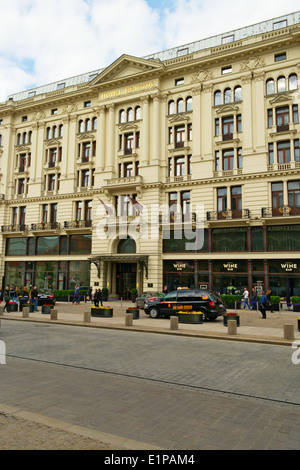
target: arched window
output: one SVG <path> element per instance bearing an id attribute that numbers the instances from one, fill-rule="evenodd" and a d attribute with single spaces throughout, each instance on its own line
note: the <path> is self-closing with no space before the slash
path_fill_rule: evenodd
<path id="1" fill-rule="evenodd" d="M 242 90 L 241 86 L 236 86 L 234 90 L 234 100 L 235 102 L 243 100 L 242 99 Z"/>
<path id="2" fill-rule="evenodd" d="M 135 120 L 140 120 L 141 118 L 141 110 L 140 106 L 137 106 L 135 109 Z"/>
<path id="3" fill-rule="evenodd" d="M 49 126 L 46 131 L 46 139 L 50 139 L 51 135 L 51 129 Z"/>
<path id="4" fill-rule="evenodd" d="M 83 130 L 83 120 L 80 120 L 79 123 L 79 129 L 78 127 L 79 133 L 83 132 L 84 128 Z"/>
<path id="5" fill-rule="evenodd" d="M 169 101 L 168 106 L 168 114 L 170 115 L 175 114 L 175 104 L 173 100 L 171 101 Z"/>
<path id="6" fill-rule="evenodd" d="M 129 237 L 126 239 L 120 240 L 118 246 L 117 250 L 118 254 L 125 254 L 132 253 L 136 253 L 136 244 L 134 240 L 130 237 Z"/>
<path id="7" fill-rule="evenodd" d="M 0 148 L 2 145 L 2 135 L 0 133 Z"/>
<path id="8" fill-rule="evenodd" d="M 125 115 L 125 110 L 121 109 L 123 110 L 120 110 L 119 117 L 119 123 L 124 123 L 126 122 Z"/>
<path id="9" fill-rule="evenodd" d="M 277 92 L 279 93 L 284 92 L 286 91 L 286 87 L 285 78 L 286 77 L 282 76 L 277 79 Z"/>
<path id="10" fill-rule="evenodd" d="M 20 145 L 21 145 L 21 135 L 22 134 L 18 133 L 17 138 L 17 144 Z"/>
<path id="11" fill-rule="evenodd" d="M 181 99 L 178 99 L 177 104 L 177 112 L 180 113 L 184 112 L 184 103 L 183 99 L 179 98 Z"/>
<path id="12" fill-rule="evenodd" d="M 62 123 L 59 127 L 59 137 L 63 137 L 63 126 Z"/>
<path id="13" fill-rule="evenodd" d="M 127 122 L 129 122 L 133 121 L 133 112 L 132 108 L 128 108 L 127 113 Z"/>
<path id="14" fill-rule="evenodd" d="M 232 92 L 230 88 L 228 88 L 224 90 L 224 104 L 227 104 L 232 102 Z"/>
<path id="15" fill-rule="evenodd" d="M 192 111 L 192 97 L 188 97 L 186 100 L 186 111 Z"/>
<path id="16" fill-rule="evenodd" d="M 289 90 L 296 90 L 298 87 L 297 75 L 295 74 L 291 74 L 289 77 Z"/>
<path id="17" fill-rule="evenodd" d="M 57 126 L 53 126 L 53 138 L 57 138 Z"/>
<path id="18" fill-rule="evenodd" d="M 275 84 L 273 79 L 268 79 L 266 83 L 266 94 L 269 95 L 274 94 L 275 92 Z"/>
<path id="19" fill-rule="evenodd" d="M 85 130 L 87 131 L 91 131 L 91 122 L 89 118 L 87 120 L 86 118 L 85 125 Z"/>
<path id="20" fill-rule="evenodd" d="M 26 144 L 27 142 L 27 135 L 25 131 L 23 134 L 23 142 L 21 143 Z"/>
<path id="21" fill-rule="evenodd" d="M 223 104 L 222 103 L 222 97 L 221 92 L 222 91 L 218 90 L 214 93 L 214 104 L 215 106 Z"/>
<path id="22" fill-rule="evenodd" d="M 32 131 L 29 131 L 28 143 L 31 144 L 32 142 Z"/>

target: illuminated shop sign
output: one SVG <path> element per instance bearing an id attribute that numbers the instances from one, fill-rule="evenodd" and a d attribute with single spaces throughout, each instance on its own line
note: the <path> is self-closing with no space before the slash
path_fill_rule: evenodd
<path id="1" fill-rule="evenodd" d="M 228 271 L 232 271 L 237 270 L 238 266 L 237 264 L 233 263 L 223 263 L 224 270 L 225 268 Z"/>
<path id="2" fill-rule="evenodd" d="M 281 268 L 287 272 L 293 272 L 291 271 L 296 270 L 298 269 L 298 265 L 295 263 L 290 263 L 286 262 L 288 263 L 281 263 Z"/>

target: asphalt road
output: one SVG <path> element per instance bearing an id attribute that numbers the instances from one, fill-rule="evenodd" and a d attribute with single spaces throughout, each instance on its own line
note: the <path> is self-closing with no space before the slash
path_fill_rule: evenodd
<path id="1" fill-rule="evenodd" d="M 147 333 L 9 321 L 2 320 L 0 339 L 6 343 L 6 365 L 0 365 L 0 403 L 50 419 L 55 423 L 63 422 L 91 432 L 88 439 L 77 432 L 73 440 L 67 432 L 40 425 L 34 440 L 23 430 L 17 443 L 15 438 L 18 420 L 0 412 L 0 449 L 9 448 L 45 449 L 98 448 L 102 449 L 123 448 L 131 449 L 146 448 L 159 448 L 167 450 L 242 449 L 300 449 L 300 366 L 292 363 L 293 350 L 289 347 L 162 335 Z M 19 425 L 32 425 L 31 421 L 19 420 Z M 51 431 L 53 439 L 46 438 Z M 99 436 L 103 438 L 101 446 Z"/>

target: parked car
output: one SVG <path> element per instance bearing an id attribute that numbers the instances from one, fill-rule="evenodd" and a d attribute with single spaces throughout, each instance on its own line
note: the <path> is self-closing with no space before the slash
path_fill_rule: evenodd
<path id="1" fill-rule="evenodd" d="M 141 308 L 145 308 L 144 307 L 146 300 L 147 302 L 151 301 L 156 300 L 163 296 L 164 294 L 160 292 L 144 292 L 136 298 L 135 302 L 136 302 L 137 307 Z"/>
<path id="2" fill-rule="evenodd" d="M 41 306 L 45 304 L 50 304 L 54 306 L 56 301 L 53 291 L 52 291 L 48 289 L 41 289 L 39 290 L 38 291 L 38 305 Z"/>
<path id="3" fill-rule="evenodd" d="M 226 309 L 220 296 L 213 291 L 201 290 L 192 290 L 188 289 L 186 290 L 179 290 L 168 293 L 158 300 L 152 301 L 147 301 L 145 304 L 144 311 L 152 318 L 157 318 L 160 316 L 170 317 L 171 315 L 176 316 L 178 312 L 183 310 L 198 311 L 202 312 L 203 316 L 203 320 L 215 320 L 218 316 L 222 316 L 226 313 Z"/>

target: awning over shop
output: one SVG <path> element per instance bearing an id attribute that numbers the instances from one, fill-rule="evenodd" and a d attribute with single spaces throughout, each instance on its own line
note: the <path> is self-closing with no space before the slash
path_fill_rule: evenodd
<path id="1" fill-rule="evenodd" d="M 97 269 L 98 274 L 98 278 L 100 278 L 100 272 L 101 262 L 117 262 L 122 263 L 131 262 L 135 262 L 139 264 L 145 268 L 146 279 L 148 279 L 148 261 L 149 255 L 130 254 L 126 255 L 127 254 L 112 254 L 110 255 L 99 255 L 89 258 L 90 263 L 95 265 Z"/>

